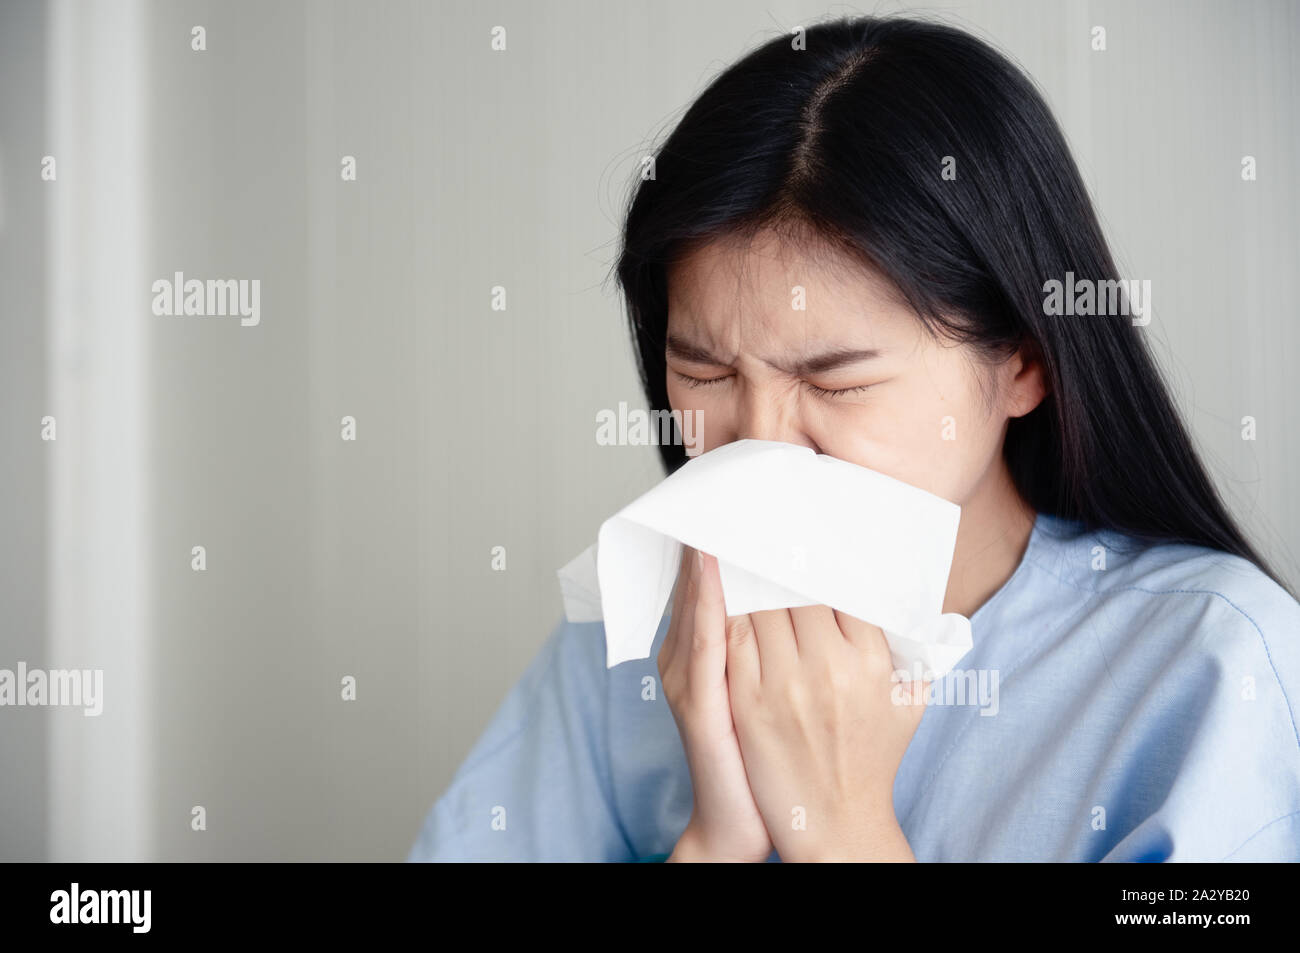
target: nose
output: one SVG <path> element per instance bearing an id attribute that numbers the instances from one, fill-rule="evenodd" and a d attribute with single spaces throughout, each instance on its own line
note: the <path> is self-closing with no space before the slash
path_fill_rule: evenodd
<path id="1" fill-rule="evenodd" d="M 817 446 L 805 429 L 800 412 L 797 392 L 781 393 L 751 385 L 741 388 L 740 403 L 737 416 L 737 431 L 736 440 L 749 438 L 784 442 L 807 447 L 817 450 Z"/>

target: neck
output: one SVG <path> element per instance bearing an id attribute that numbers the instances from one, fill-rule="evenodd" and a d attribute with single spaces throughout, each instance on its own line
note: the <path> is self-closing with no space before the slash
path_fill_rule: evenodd
<path id="1" fill-rule="evenodd" d="M 995 594 L 1017 569 L 1025 553 L 1037 514 L 1020 495 L 1011 479 L 1004 462 L 999 459 L 997 466 L 992 469 L 962 508 L 955 550 L 943 607 L 944 613 L 955 612 L 970 617 Z"/>

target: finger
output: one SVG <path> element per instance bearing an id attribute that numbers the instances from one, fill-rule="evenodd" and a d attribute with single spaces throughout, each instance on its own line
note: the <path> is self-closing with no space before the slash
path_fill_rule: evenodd
<path id="1" fill-rule="evenodd" d="M 697 550 L 694 573 L 696 583 L 694 588 L 693 635 L 684 643 L 690 645 L 688 680 L 693 686 L 706 690 L 725 687 L 727 652 L 724 605 L 716 559 Z"/>
<path id="2" fill-rule="evenodd" d="M 881 628 L 834 609 L 835 619 L 846 640 L 857 649 L 878 657 L 882 655 L 887 661 L 890 657 L 889 647 Z"/>
<path id="3" fill-rule="evenodd" d="M 693 606 L 694 602 L 693 586 L 697 584 L 693 582 L 697 565 L 696 551 L 690 547 L 683 546 L 678 575 L 674 587 L 673 606 L 669 628 L 660 654 L 668 665 L 672 665 L 676 660 L 678 648 L 684 641 L 689 642 L 693 632 L 694 620 Z"/>
<path id="4" fill-rule="evenodd" d="M 771 678 L 779 673 L 791 671 L 798 663 L 799 657 L 793 624 L 788 609 L 758 611 L 750 614 L 757 641 L 761 667 L 765 677 Z"/>
<path id="5" fill-rule="evenodd" d="M 725 617 L 726 649 L 726 672 L 733 709 L 737 698 L 748 697 L 761 682 L 762 671 L 757 640 L 750 615 Z M 719 591 L 721 587 L 716 560 L 711 559 L 710 571 L 717 576 Z"/>
<path id="6" fill-rule="evenodd" d="M 792 622 L 798 655 L 801 661 L 834 659 L 837 652 L 843 652 L 845 637 L 840 629 L 833 609 L 824 605 L 793 607 L 788 610 Z"/>

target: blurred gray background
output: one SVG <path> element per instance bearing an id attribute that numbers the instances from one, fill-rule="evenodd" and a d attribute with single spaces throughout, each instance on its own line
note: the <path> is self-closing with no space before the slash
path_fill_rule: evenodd
<path id="1" fill-rule="evenodd" d="M 725 2 L 117 2 L 4 2 L 0 27 L 0 667 L 103 668 L 105 713 L 94 719 L 65 708 L 0 708 L 0 860 L 402 860 L 426 812 L 562 613 L 554 570 L 593 541 L 600 521 L 662 477 L 654 448 L 597 446 L 596 411 L 643 404 L 613 277 L 620 212 L 639 162 L 713 75 L 760 41 L 830 16 L 905 11 L 907 5 Z M 1300 5 L 1290 2 L 1018 2 L 931 3 L 919 11 L 976 32 L 1017 58 L 1041 86 L 1067 132 L 1125 275 L 1153 281 L 1152 343 L 1220 487 L 1267 554 L 1297 584 L 1297 503 L 1300 165 Z M 151 282 L 179 271 L 188 277 L 261 279 L 261 321 L 153 315 Z M 1257 157 L 1258 181 L 1241 181 L 1243 155 Z M 1244 415 L 1257 418 L 1258 440 L 1240 439 Z M 356 418 L 357 440 L 340 439 L 342 416 Z M 358 698 L 341 701 L 340 680 L 353 675 Z M 44 416 L 57 418 L 57 440 L 40 439 Z M 1106 27 L 1107 50 L 1089 48 L 1095 25 Z M 356 157 L 356 182 L 339 176 L 345 155 Z M 496 25 L 506 27 L 507 51 L 490 49 Z M 506 547 L 506 571 L 492 570 L 492 547 Z M 192 571 L 191 548 L 202 545 L 208 568 Z M 193 807 L 206 809 L 207 830 L 191 830 Z M 496 285 L 507 288 L 507 310 L 490 307 Z M 57 179 L 41 180 L 43 157 L 55 157 Z M 192 27 L 205 28 L 206 51 L 192 50 Z"/>

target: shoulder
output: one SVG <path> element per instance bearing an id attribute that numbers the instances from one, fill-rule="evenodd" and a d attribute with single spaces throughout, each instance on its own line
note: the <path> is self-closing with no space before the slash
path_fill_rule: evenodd
<path id="1" fill-rule="evenodd" d="M 549 632 L 534 656 L 498 703 L 486 727 L 458 768 L 457 778 L 498 765 L 521 748 L 537 748 L 540 735 L 550 740 L 555 734 L 554 726 L 596 722 L 604 699 L 604 671 L 603 626 L 599 623 L 575 623 L 561 619 Z"/>
<path id="2" fill-rule="evenodd" d="M 515 685 L 511 688 L 426 818 L 408 859 L 417 860 L 569 860 L 586 861 L 631 859 L 613 799 L 604 708 L 607 702 L 603 628 L 599 623 L 573 623 L 566 620 L 557 623 Z"/>
<path id="3" fill-rule="evenodd" d="M 1110 631 L 1152 663 L 1149 670 L 1153 677 L 1190 679 L 1203 692 L 1212 682 L 1225 692 L 1249 699 L 1268 697 L 1275 716 L 1285 721 L 1291 751 L 1300 751 L 1296 706 L 1300 698 L 1300 603 L 1256 565 L 1243 558 L 1202 546 L 1178 543 L 1147 544 L 1111 531 L 1083 531 L 1078 524 L 1043 516 L 1036 527 L 1028 558 L 1041 578 L 1048 577 L 1056 586 L 1063 604 L 1069 604 L 1092 629 Z"/>
<path id="4" fill-rule="evenodd" d="M 1126 818 L 1139 819 L 1105 855 L 1108 860 L 1298 859 L 1293 833 L 1300 816 L 1300 737 L 1296 708 L 1300 695 L 1300 603 L 1251 561 L 1205 547 L 1176 543 L 1148 544 L 1109 531 L 1084 531 L 1076 524 L 1040 517 L 1026 558 L 1033 584 L 1069 622 L 1060 627 L 1060 636 L 1086 635 L 1081 644 L 1106 655 L 1108 681 L 1103 706 L 1116 712 L 1107 747 L 1107 770 L 1129 780 L 1115 798 Z M 1141 764 L 1140 783 L 1132 771 Z"/>
<path id="5" fill-rule="evenodd" d="M 1280 671 L 1295 679 L 1300 661 L 1300 605 L 1288 592 L 1253 563 L 1240 557 L 1202 546 L 1179 543 L 1146 544 L 1125 535 L 1106 530 L 1084 531 L 1078 524 L 1043 515 L 1038 521 L 1026 560 L 1065 591 L 1075 593 L 1073 601 L 1096 607 L 1122 607 L 1135 616 L 1134 627 L 1180 632 L 1179 645 L 1191 651 L 1209 652 L 1228 651 L 1231 646 L 1256 651 L 1277 662 Z"/>
<path id="6" fill-rule="evenodd" d="M 607 663 L 607 644 L 604 624 L 600 621 L 574 622 L 561 617 L 513 694 L 517 720 L 526 721 L 547 708 L 601 727 L 602 731 L 610 730 L 611 723 L 621 726 L 632 714 L 637 725 L 648 707 L 641 703 L 649 689 L 646 682 L 658 682 L 657 654 L 667 631 L 668 619 L 666 613 L 658 626 L 650 653 L 646 658 L 629 660 L 610 667 Z"/>
<path id="7" fill-rule="evenodd" d="M 592 711 L 603 698 L 607 681 L 604 628 L 602 622 L 572 622 L 562 617 L 554 626 L 538 653 L 521 678 L 514 692 L 532 708 L 543 704 Z"/>
<path id="8" fill-rule="evenodd" d="M 605 632 L 603 622 L 572 622 L 562 617 L 554 626 L 544 651 L 553 657 L 553 662 L 557 663 L 570 672 L 579 673 L 588 678 L 597 677 L 603 678 L 606 667 Z"/>

